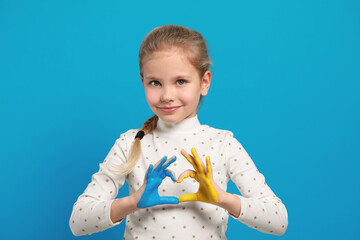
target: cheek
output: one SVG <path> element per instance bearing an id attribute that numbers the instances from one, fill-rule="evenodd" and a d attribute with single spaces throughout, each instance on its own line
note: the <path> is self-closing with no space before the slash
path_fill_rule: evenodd
<path id="1" fill-rule="evenodd" d="M 199 98 L 200 98 L 200 94 L 199 90 L 195 89 L 191 89 L 193 90 L 184 91 L 183 96 L 183 101 L 190 105 L 191 104 L 198 104 Z"/>
<path id="2" fill-rule="evenodd" d="M 145 93 L 146 99 L 148 103 L 149 105 L 150 103 L 150 105 L 155 103 L 156 101 L 156 95 L 154 91 L 149 90 L 145 90 Z"/>

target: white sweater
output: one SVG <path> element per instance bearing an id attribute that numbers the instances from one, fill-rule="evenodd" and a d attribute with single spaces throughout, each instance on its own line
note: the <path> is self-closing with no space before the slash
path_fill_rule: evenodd
<path id="1" fill-rule="evenodd" d="M 111 162 L 119 164 L 126 162 L 128 158 L 129 152 L 138 129 L 130 130 L 122 134 L 116 141 L 97 173 L 93 174 L 92 180 L 74 205 L 70 220 L 70 227 L 74 235 L 83 235 L 101 231 L 119 224 L 111 222 L 110 215 L 110 207 L 124 181 L 128 181 L 130 195 L 134 192 L 143 184 L 144 176 L 150 164 L 154 164 L 165 156 L 171 157 L 175 155 L 178 159 L 168 168 L 174 171 L 177 178 L 183 171 L 193 168 L 180 153 L 181 148 L 190 153 L 190 149 L 194 147 L 204 162 L 205 156 L 209 156 L 212 163 L 213 175 L 214 180 L 222 189 L 226 190 L 227 184 L 230 179 L 235 183 L 241 194 L 237 195 L 241 201 L 241 211 L 238 220 L 243 223 L 262 232 L 278 235 L 282 235 L 286 231 L 288 220 L 286 209 L 281 200 L 277 198 L 265 181 L 264 177 L 258 170 L 245 150 L 229 131 L 212 128 L 206 125 L 201 125 L 196 116 L 177 123 L 167 123 L 159 119 L 156 129 L 141 140 L 141 155 L 133 171 L 126 176 L 117 176 L 108 171 L 108 164 Z M 226 239 L 225 234 L 229 215 L 227 211 L 217 206 L 200 202 L 185 202 L 177 205 L 161 205 L 139 210 L 127 216 L 124 239 L 128 240 L 133 239 Z M 189 177 L 181 183 L 173 183 L 169 178 L 165 178 L 159 188 L 159 196 L 174 196 L 178 197 L 184 194 L 197 192 L 198 183 Z"/>

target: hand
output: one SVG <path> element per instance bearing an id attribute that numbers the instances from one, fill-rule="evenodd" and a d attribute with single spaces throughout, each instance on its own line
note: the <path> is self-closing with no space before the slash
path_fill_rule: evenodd
<path id="1" fill-rule="evenodd" d="M 138 208 L 144 208 L 153 206 L 161 204 L 178 204 L 178 197 L 160 197 L 158 193 L 158 188 L 167 175 L 169 177 L 176 183 L 176 180 L 172 171 L 165 169 L 176 160 L 176 156 L 168 161 L 166 155 L 162 160 L 155 165 L 155 170 L 151 163 L 146 174 L 145 185 L 146 183 L 145 189 L 137 205 Z"/>
<path id="2" fill-rule="evenodd" d="M 184 172 L 179 176 L 178 183 L 182 182 L 182 180 L 188 177 L 194 178 L 199 184 L 199 188 L 197 193 L 186 194 L 179 197 L 179 202 L 192 201 L 199 201 L 213 204 L 217 204 L 219 202 L 219 198 L 218 193 L 214 187 L 215 185 L 217 189 L 219 187 L 213 181 L 209 156 L 206 157 L 206 169 L 203 163 L 199 158 L 195 149 L 196 148 L 192 148 L 191 151 L 193 156 L 190 155 L 182 149 L 181 154 L 188 160 L 190 164 L 194 167 L 195 171 L 191 170 L 188 170 Z"/>

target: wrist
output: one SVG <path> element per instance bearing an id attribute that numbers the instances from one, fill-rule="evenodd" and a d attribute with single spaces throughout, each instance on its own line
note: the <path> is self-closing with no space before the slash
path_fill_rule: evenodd
<path id="1" fill-rule="evenodd" d="M 218 203 L 217 205 L 223 208 L 225 208 L 225 205 L 226 207 L 228 200 L 229 202 L 229 197 L 231 197 L 229 193 L 224 191 L 221 189 L 216 191 L 218 192 Z"/>
<path id="2" fill-rule="evenodd" d="M 222 207 L 223 207 L 223 206 L 226 201 L 225 199 L 227 194 L 228 194 L 227 192 L 222 190 L 216 183 L 213 179 L 211 181 L 212 185 L 216 191 L 218 196 L 218 203 L 215 205 Z"/>
<path id="3" fill-rule="evenodd" d="M 130 206 L 133 212 L 139 209 L 138 206 L 138 204 L 140 200 L 144 193 L 146 185 L 144 183 L 138 190 L 129 196 L 129 200 Z"/>
<path id="4" fill-rule="evenodd" d="M 131 212 L 133 212 L 139 209 L 137 206 L 138 203 L 140 199 L 138 197 L 135 193 L 133 194 L 128 197 L 129 199 L 128 198 L 129 204 L 129 206 L 131 210 Z"/>
<path id="5" fill-rule="evenodd" d="M 223 192 L 221 198 L 219 195 L 219 201 L 218 206 L 219 206 L 225 209 L 229 212 L 229 214 L 236 218 L 240 215 L 241 205 L 241 200 L 235 195 L 227 192 Z"/>
<path id="6" fill-rule="evenodd" d="M 122 198 L 116 199 L 112 202 L 110 209 L 110 218 L 113 223 L 115 223 L 121 221 L 129 214 L 137 210 L 136 205 L 134 207 L 133 199 L 131 196 L 127 196 Z"/>

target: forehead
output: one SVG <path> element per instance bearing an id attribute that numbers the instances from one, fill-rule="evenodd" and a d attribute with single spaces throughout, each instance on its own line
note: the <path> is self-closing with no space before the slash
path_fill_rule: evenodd
<path id="1" fill-rule="evenodd" d="M 181 59 L 181 60 L 186 62 L 186 60 L 189 61 L 187 53 L 185 50 L 179 47 L 173 47 L 169 48 L 164 48 L 160 50 L 155 51 L 151 53 L 144 59 L 143 63 L 146 64 L 146 62 L 153 60 L 158 60 L 162 58 L 168 58 L 172 57 L 173 58 L 175 57 Z"/>
<path id="2" fill-rule="evenodd" d="M 180 72 L 185 72 L 189 74 L 198 74 L 196 69 L 189 60 L 184 50 L 177 48 L 168 49 L 154 52 L 149 56 L 147 57 L 143 64 L 143 69 L 144 75 L 168 74 L 172 73 L 177 74 Z"/>

